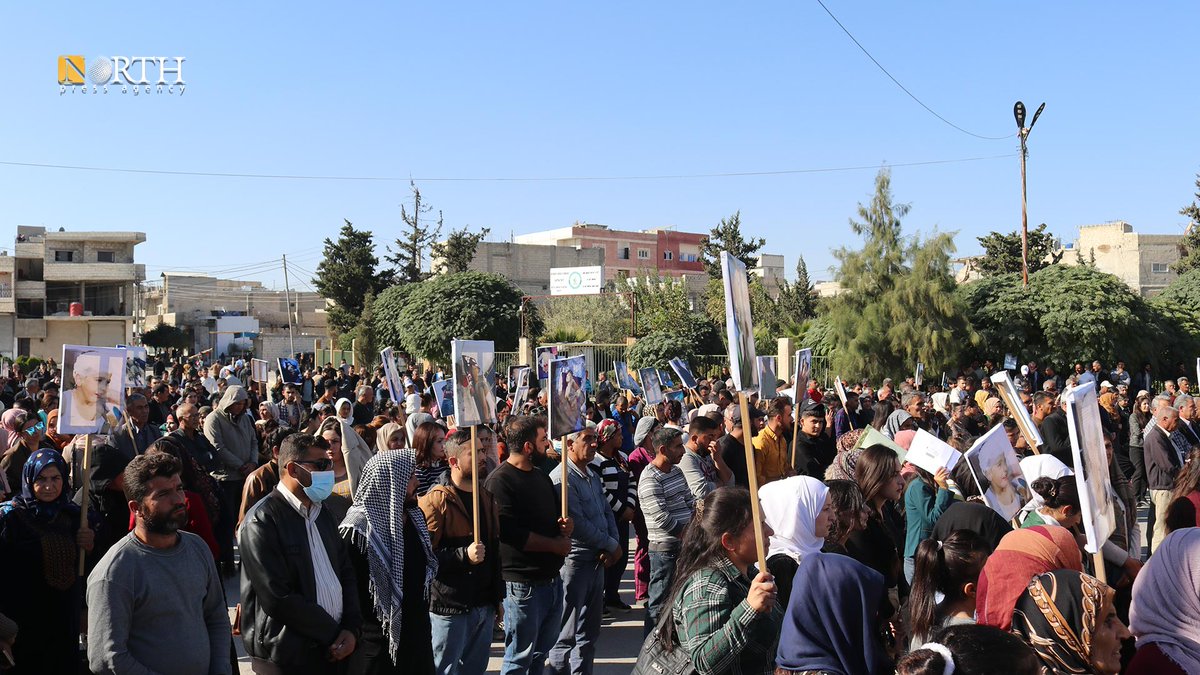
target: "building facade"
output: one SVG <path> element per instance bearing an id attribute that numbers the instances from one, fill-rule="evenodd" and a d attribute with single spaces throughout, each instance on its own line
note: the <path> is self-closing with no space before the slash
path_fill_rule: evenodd
<path id="1" fill-rule="evenodd" d="M 590 248 L 582 249 L 569 246 L 499 242 L 480 242 L 477 246 L 475 255 L 468 267 L 472 271 L 495 274 L 506 278 L 528 295 L 549 295 L 550 268 L 571 267 L 605 266 L 605 250 L 601 248 Z M 434 269 L 440 268 L 440 261 L 433 260 Z M 610 279 L 607 268 L 604 273 L 606 281 Z"/>
<path id="2" fill-rule="evenodd" d="M 658 228 L 641 231 L 628 231 L 614 230 L 600 224 L 577 224 L 570 227 L 519 235 L 514 238 L 514 243 L 557 246 L 581 249 L 602 249 L 606 281 L 640 276 L 644 274 L 655 274 L 665 277 L 704 274 L 704 267 L 700 257 L 700 248 L 708 236 L 701 234 L 680 232 L 670 228 Z"/>
<path id="3" fill-rule="evenodd" d="M 1090 262 L 1094 258 L 1096 268 L 1119 277 L 1136 292 L 1145 297 L 1150 297 L 1162 291 L 1177 276 L 1169 267 L 1180 258 L 1180 245 L 1184 235 L 1166 234 L 1140 234 L 1135 232 L 1132 225 L 1123 220 L 1106 223 L 1080 226 L 1078 239 L 1063 246 L 1062 264 L 1075 265 L 1079 259 Z"/>
<path id="4" fill-rule="evenodd" d="M 249 352 L 256 337 L 288 336 L 288 295 L 285 291 L 266 288 L 261 282 L 222 279 L 200 274 L 165 272 L 145 293 L 144 305 L 146 309 L 144 324 L 146 331 L 162 323 L 182 328 L 191 333 L 193 353 L 213 349 L 216 354 L 239 354 Z M 327 337 L 326 300 L 315 292 L 290 292 L 292 331 L 298 350 L 302 344 L 311 346 L 313 338 Z"/>
<path id="5" fill-rule="evenodd" d="M 13 357 L 21 355 L 61 359 L 63 344 L 106 346 L 130 343 L 134 336 L 134 321 L 139 309 L 139 286 L 145 278 L 144 265 L 134 263 L 134 246 L 147 240 L 145 233 L 106 231 L 51 231 L 39 226 L 18 226 L 13 255 L 0 255 L 0 354 Z"/>

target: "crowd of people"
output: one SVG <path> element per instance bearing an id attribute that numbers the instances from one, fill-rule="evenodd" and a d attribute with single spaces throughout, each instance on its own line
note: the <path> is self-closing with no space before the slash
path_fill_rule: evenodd
<path id="1" fill-rule="evenodd" d="M 438 406 L 431 390 L 444 372 L 404 371 L 394 393 L 381 370 L 305 362 L 300 383 L 251 382 L 249 363 L 160 356 L 149 363 L 146 387 L 128 391 L 120 420 L 90 438 L 59 435 L 55 424 L 63 373 L 51 362 L 1 380 L 0 557 L 11 583 L 0 597 L 0 667 L 18 673 L 233 673 L 238 669 L 234 640 L 240 640 L 255 673 L 483 673 L 494 637 L 504 636 L 503 673 L 592 673 L 605 616 L 645 610 L 637 672 L 891 674 L 1200 674 L 1200 423 L 1189 380 L 1077 364 L 1068 378 L 1032 362 L 1012 371 L 1021 401 L 1041 433 L 1041 447 L 1032 447 L 990 381 L 993 364 L 971 364 L 942 386 L 908 380 L 854 383 L 842 397 L 813 380 L 803 392 L 781 381 L 773 398 L 732 391 L 727 371 L 699 380 L 695 389 L 653 405 L 601 374 L 587 384 L 587 420 L 579 431 L 555 440 L 547 435 L 546 392 L 535 387 L 519 402 L 497 378 L 495 424 L 459 428 Z M 1096 386 L 1117 524 L 1097 557 L 1084 551 L 1083 517 L 1061 393 L 1075 386 Z M 920 429 L 963 451 L 995 426 L 1003 426 L 1034 496 L 1011 520 L 989 507 L 967 461 L 933 472 L 902 462 L 894 447 L 907 449 Z M 1150 511 L 1150 558 L 1144 559 L 1138 509 Z M 238 577 L 237 610 L 231 622 L 223 580 Z M 622 594 L 622 575 L 633 564 L 633 595 Z M 762 508 L 759 530 L 751 500 Z"/>

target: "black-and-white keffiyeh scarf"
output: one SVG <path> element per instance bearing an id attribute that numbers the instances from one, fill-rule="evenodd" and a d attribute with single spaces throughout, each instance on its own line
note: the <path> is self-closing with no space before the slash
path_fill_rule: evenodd
<path id="1" fill-rule="evenodd" d="M 404 578 L 404 525 L 406 518 L 412 521 L 420 535 L 427 561 L 424 591 L 427 599 L 431 583 L 437 572 L 437 558 L 433 553 L 423 512 L 418 508 L 405 509 L 404 504 L 408 486 L 416 468 L 415 453 L 411 450 L 395 450 L 376 454 L 365 464 L 353 503 L 340 527 L 344 531 L 349 531 L 352 543 L 369 559 L 369 590 L 376 613 L 388 638 L 392 660 L 396 663 L 401 624 Z"/>

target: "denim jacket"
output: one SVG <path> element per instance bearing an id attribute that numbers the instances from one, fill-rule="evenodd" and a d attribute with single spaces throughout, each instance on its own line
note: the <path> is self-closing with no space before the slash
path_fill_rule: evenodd
<path id="1" fill-rule="evenodd" d="M 573 521 L 572 548 L 567 560 L 574 563 L 596 563 L 601 553 L 615 549 L 618 545 L 618 535 L 614 516 L 607 500 L 600 476 L 589 467 L 583 470 L 564 457 L 568 467 L 568 514 Z M 556 486 L 561 486 L 562 480 L 561 466 L 552 470 L 551 479 Z"/>

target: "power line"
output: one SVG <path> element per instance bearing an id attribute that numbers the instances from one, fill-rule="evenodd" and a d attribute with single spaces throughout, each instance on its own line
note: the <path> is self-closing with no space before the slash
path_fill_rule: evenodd
<path id="1" fill-rule="evenodd" d="M 906 94 L 928 112 L 949 126 L 967 135 L 986 140 L 1001 140 L 1013 137 L 1016 133 L 1003 136 L 987 136 L 974 133 L 955 124 L 935 111 L 914 94 L 895 77 L 875 58 L 826 6 L 822 0 L 816 0 L 817 2 L 838 26 L 873 63 Z"/>
<path id="2" fill-rule="evenodd" d="M 0 160 L 0 165 L 38 168 L 102 172 L 152 174 L 182 176 L 300 180 L 454 182 L 575 182 L 598 181 L 674 180 L 713 178 L 751 177 L 827 173 L 867 170 L 876 170 L 887 167 L 912 167 L 975 162 L 1016 157 L 1016 152 L 999 155 L 896 163 L 782 170 L 680 174 L 602 176 L 514 177 L 398 177 L 374 176 L 327 176 L 202 172 L 121 168 L 6 161 Z M 974 134 L 952 124 L 934 112 L 943 121 L 959 130 L 979 138 L 997 140 L 1009 137 L 990 137 Z M 921 103 L 928 110 L 933 111 Z"/>

